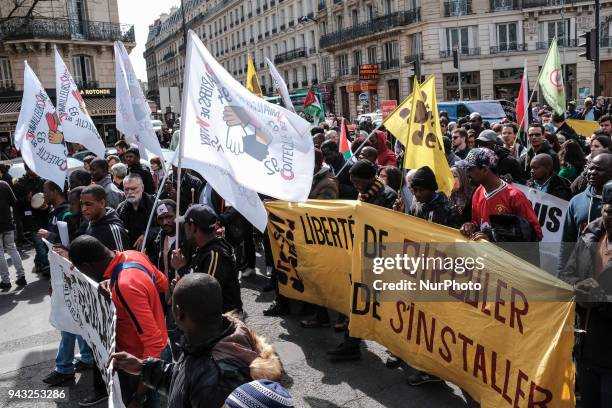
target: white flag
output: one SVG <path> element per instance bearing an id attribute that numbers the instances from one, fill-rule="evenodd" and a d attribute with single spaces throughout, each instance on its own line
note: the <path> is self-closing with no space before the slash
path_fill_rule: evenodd
<path id="1" fill-rule="evenodd" d="M 266 62 L 269 66 L 270 74 L 274 82 L 277 91 L 281 97 L 284 107 L 294 112 L 296 111 L 291 100 L 286 83 L 281 76 L 272 62 L 267 58 L 265 58 Z"/>
<path id="2" fill-rule="evenodd" d="M 310 124 L 296 114 L 277 105 L 269 103 L 251 93 L 233 78 L 210 54 L 194 32 L 190 31 L 188 41 L 188 57 L 185 73 L 180 143 L 181 154 L 185 160 L 202 161 L 224 170 L 243 186 L 269 196 L 288 201 L 306 201 L 311 188 L 314 164 L 314 148 L 310 132 Z"/>
<path id="3" fill-rule="evenodd" d="M 25 164 L 35 173 L 41 177 L 55 182 L 60 188 L 64 189 L 67 165 L 67 151 L 59 118 L 52 103 L 37 77 L 28 64 L 24 60 L 24 88 L 20 112 L 15 133 L 15 146 L 20 150 Z"/>
<path id="4" fill-rule="evenodd" d="M 118 41 L 114 42 L 115 60 L 116 90 L 116 128 L 125 134 L 127 143 L 138 145 L 141 154 L 144 158 L 148 157 L 146 150 L 148 150 L 163 160 L 163 157 L 160 144 L 152 125 L 150 108 L 144 97 L 143 93 L 132 65 L 127 52 L 122 42 Z"/>
<path id="5" fill-rule="evenodd" d="M 105 154 L 105 146 L 88 112 L 84 102 L 73 78 L 56 48 L 55 49 L 56 92 L 56 101 L 57 113 L 61 123 L 65 136 L 66 142 L 78 143 L 84 146 L 96 155 L 97 157 L 104 158 Z"/>

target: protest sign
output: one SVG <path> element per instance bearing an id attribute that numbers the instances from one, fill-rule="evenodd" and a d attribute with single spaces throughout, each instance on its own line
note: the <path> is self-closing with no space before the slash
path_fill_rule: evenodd
<path id="1" fill-rule="evenodd" d="M 87 110 L 85 103 L 73 78 L 56 48 L 55 49 L 56 91 L 57 102 L 56 100 L 57 112 L 67 142 L 78 143 L 84 146 L 100 158 L 105 158 L 105 146 Z"/>
<path id="2" fill-rule="evenodd" d="M 306 201 L 312 184 L 314 162 L 314 147 L 308 122 L 289 110 L 266 101 L 250 92 L 234 79 L 212 56 L 195 33 L 191 30 L 188 35 L 186 72 L 181 123 L 181 145 L 182 159 L 204 162 L 224 170 L 239 184 L 257 192 L 273 197 L 290 201 Z"/>
<path id="3" fill-rule="evenodd" d="M 283 265 L 288 278 L 279 284 L 284 295 L 326 306 L 334 301 L 317 296 L 335 296 L 344 300 L 350 299 L 350 335 L 379 342 L 412 366 L 457 384 L 485 407 L 543 406 L 566 407 L 574 406 L 574 368 L 572 358 L 574 313 L 573 288 L 489 242 L 468 243 L 458 231 L 386 209 L 359 202 L 330 200 L 309 202 L 299 205 L 282 202 L 266 203 L 269 214 L 269 232 L 276 266 Z M 445 281 L 452 276 L 460 284 L 479 284 L 480 290 L 444 289 L 428 300 L 420 300 L 426 291 L 421 287 L 396 291 L 391 298 L 372 281 L 372 262 L 379 256 L 392 257 L 395 244 L 396 254 L 409 254 L 413 259 L 445 256 L 446 247 L 455 246 L 451 258 L 458 266 L 460 258 L 485 257 L 482 268 L 441 270 L 436 267 L 419 268 L 410 273 L 404 271 L 384 277 L 384 282 L 396 283 L 390 277 L 399 277 L 406 281 Z M 343 236 L 330 220 L 351 219 L 352 251 L 340 248 L 338 238 Z M 275 234 L 276 225 L 281 225 L 285 232 Z M 300 290 L 295 290 L 295 280 L 300 282 Z M 319 218 L 319 226 L 313 223 L 311 218 Z M 350 280 L 345 279 L 349 269 Z"/>
<path id="4" fill-rule="evenodd" d="M 15 145 L 20 150 L 24 162 L 32 171 L 41 177 L 52 181 L 63 190 L 65 182 L 67 166 L 67 151 L 61 124 L 55 109 L 44 88 L 28 64 L 24 60 L 24 88 L 20 111 L 15 133 Z"/>
<path id="5" fill-rule="evenodd" d="M 563 227 L 568 208 L 569 202 L 549 194 L 543 192 L 514 182 L 513 186 L 523 192 L 531 203 L 537 217 L 542 228 L 543 238 L 539 245 L 540 249 L 540 267 L 552 274 L 556 274 L 562 238 Z"/>
<path id="6" fill-rule="evenodd" d="M 115 308 L 111 300 L 104 297 L 98 291 L 98 284 L 93 281 L 73 267 L 71 263 L 51 249 L 51 245 L 47 243 L 49 250 L 48 255 L 50 266 L 52 292 L 51 303 L 51 310 L 49 321 L 56 329 L 82 336 L 92 351 L 97 367 L 102 373 L 109 395 L 109 407 L 123 407 L 119 382 L 117 374 L 113 372 L 112 364 L 107 369 L 105 365 L 109 360 L 110 355 L 115 351 L 115 335 L 116 317 Z"/>

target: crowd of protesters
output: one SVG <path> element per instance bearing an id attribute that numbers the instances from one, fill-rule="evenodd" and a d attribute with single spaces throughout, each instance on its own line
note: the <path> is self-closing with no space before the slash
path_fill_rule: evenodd
<path id="1" fill-rule="evenodd" d="M 259 234 L 240 213 L 226 203 L 197 172 L 182 170 L 180 181 L 176 168 L 165 168 L 157 157 L 144 165 L 138 149 L 120 140 L 116 145 L 117 154 L 105 158 L 85 157 L 83 170 L 72 171 L 65 189 L 27 169 L 23 176 L 12 181 L 5 166 L 0 168 L 0 249 L 10 253 L 18 287 L 28 285 L 17 246 L 31 245 L 35 253 L 35 272 L 49 278 L 48 241 L 57 253 L 69 259 L 78 269 L 98 283 L 114 302 L 117 312 L 116 341 L 118 351 L 112 357 L 119 375 L 124 403 L 131 407 L 158 407 L 160 394 L 167 395 L 169 406 L 253 406 L 244 402 L 261 395 L 273 395 L 279 406 L 293 406 L 290 395 L 278 384 L 283 368 L 273 348 L 246 326 L 240 285 L 255 272 L 256 251 L 264 254 L 269 283 L 263 290 L 276 292 L 275 299 L 263 315 L 278 316 L 291 314 L 290 301 L 280 294 L 267 234 Z M 518 125 L 506 119 L 492 126 L 475 113 L 452 122 L 444 112 L 439 113 L 446 157 L 455 181 L 449 196 L 440 191 L 432 168 L 403 169 L 405 149 L 385 128 L 365 121 L 348 134 L 352 155 L 349 160 L 340 151 L 340 120 L 312 128 L 315 164 L 310 198 L 356 200 L 406 213 L 431 222 L 458 229 L 467 239 L 497 242 L 540 242 L 543 231 L 529 201 L 515 185 L 522 184 L 569 201 L 557 275 L 577 288 L 580 324 L 589 327 L 577 348 L 579 390 L 585 407 L 599 407 L 612 364 L 612 332 L 609 309 L 599 303 L 612 289 L 604 284 L 611 269 L 612 193 L 612 118 L 599 98 L 579 112 L 571 102 L 565 115 L 550 112 L 546 107 L 536 110 L 527 132 L 519 133 Z M 54 387 L 75 379 L 75 372 L 94 368 L 93 353 L 82 337 L 62 332 L 54 368 L 42 381 Z M 363 342 L 348 335 L 346 316 L 339 316 L 332 328 L 345 334 L 342 344 L 326 353 L 332 361 L 360 359 Z M 329 311 L 322 307 L 304 304 L 302 312 L 312 316 L 300 322 L 304 329 L 333 326 Z M 387 367 L 403 367 L 411 386 L 442 380 L 413 368 L 389 354 Z M 109 398 L 101 374 L 95 368 L 90 394 L 78 404 L 91 407 Z M 601 128 L 589 137 L 579 136 L 565 121 L 569 117 L 598 120 Z M 7 261 L 0 255 L 0 290 L 12 289 Z M 66 223 L 71 244 L 62 244 L 59 222 Z M 181 226 L 177 236 L 175 225 L 178 216 Z M 75 342 L 81 353 L 75 357 Z"/>

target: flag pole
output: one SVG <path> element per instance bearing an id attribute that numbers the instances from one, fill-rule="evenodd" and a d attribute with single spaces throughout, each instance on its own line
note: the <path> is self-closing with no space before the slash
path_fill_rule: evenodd
<path id="1" fill-rule="evenodd" d="M 164 176 L 161 181 L 158 187 L 157 193 L 153 204 L 151 213 L 150 213 L 144 235 L 143 240 L 143 244 L 141 250 L 143 254 L 145 251 L 145 245 L 152 222 L 153 216 L 156 212 L 156 207 L 160 200 L 160 196 L 166 181 L 171 170 L 166 170 L 164 166 Z M 179 216 L 178 211 L 175 211 L 177 216 Z M 163 165 L 165 166 L 165 161 Z"/>
<path id="2" fill-rule="evenodd" d="M 352 155 L 354 156 L 358 156 L 357 155 L 364 146 L 365 144 L 372 135 L 383 126 L 383 122 L 380 123 L 380 124 L 375 127 L 372 131 L 359 146 L 355 151 L 356 152 Z M 345 163 L 338 172 L 335 176 L 337 179 L 349 163 L 351 159 L 347 159 Z"/>

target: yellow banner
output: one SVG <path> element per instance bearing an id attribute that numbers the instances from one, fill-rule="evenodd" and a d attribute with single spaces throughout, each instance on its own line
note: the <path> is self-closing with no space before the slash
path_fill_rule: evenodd
<path id="1" fill-rule="evenodd" d="M 247 67 L 246 80 L 245 87 L 252 93 L 258 96 L 262 97 L 263 95 L 259 82 L 253 60 L 250 54 L 248 56 Z"/>
<path id="2" fill-rule="evenodd" d="M 575 405 L 573 389 L 575 373 L 572 360 L 574 312 L 573 292 L 571 287 L 543 271 L 488 242 L 469 243 L 455 230 L 382 208 L 354 201 L 315 201 L 299 204 L 278 201 L 265 204 L 270 213 L 269 232 L 276 266 L 286 277 L 280 287 L 283 295 L 328 307 L 350 315 L 349 331 L 352 336 L 377 341 L 412 366 L 457 384 L 485 407 L 571 407 Z M 396 254 L 424 258 L 454 259 L 455 265 L 450 271 L 434 265 L 408 272 L 404 269 L 381 274 L 373 273 L 379 259 L 389 258 Z M 468 287 L 441 289 L 439 297 L 428 299 L 424 289 L 387 290 L 380 283 L 403 285 L 420 281 L 443 282 L 450 278 Z M 472 265 L 460 273 L 458 260 L 483 258 L 482 269 Z M 467 288 L 476 283 L 481 286 L 480 290 Z"/>
<path id="3" fill-rule="evenodd" d="M 571 119 L 567 119 L 566 121 L 570 127 L 574 129 L 578 135 L 580 135 L 586 138 L 590 138 L 593 134 L 600 129 L 600 124 L 596 121 L 581 120 Z"/>

